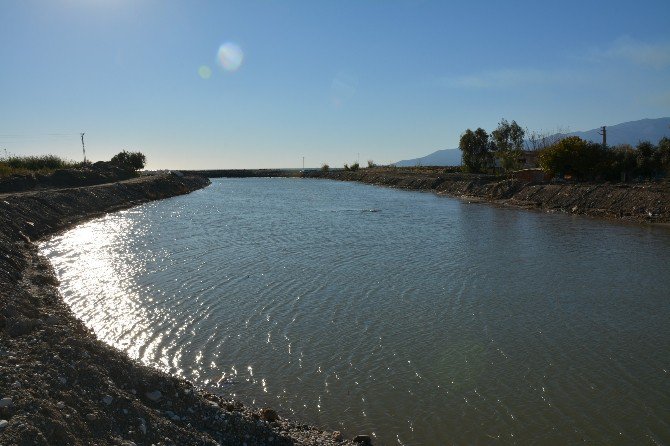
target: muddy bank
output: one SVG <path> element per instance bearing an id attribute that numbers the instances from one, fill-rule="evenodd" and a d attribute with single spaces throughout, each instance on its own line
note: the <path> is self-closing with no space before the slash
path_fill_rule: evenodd
<path id="1" fill-rule="evenodd" d="M 328 432 L 281 418 L 272 410 L 259 410 L 197 390 L 189 382 L 175 378 L 131 360 L 124 354 L 102 343 L 75 317 L 59 295 L 56 278 L 47 259 L 39 255 L 34 241 L 92 217 L 145 202 L 191 192 L 210 184 L 204 177 L 159 176 L 91 187 L 39 191 L 0 195 L 0 444 L 5 445 L 151 445 L 228 445 L 355 444 L 341 439 L 338 433 Z"/>
<path id="2" fill-rule="evenodd" d="M 662 223 L 670 223 L 670 181 L 614 184 L 606 183 L 590 184 L 586 183 L 564 184 L 534 184 L 515 179 L 502 179 L 494 176 L 442 172 L 438 169 L 362 169 L 357 171 L 304 172 L 303 177 L 351 181 L 415 190 L 432 191 L 453 196 L 551 212 L 569 213 L 639 222 Z"/>

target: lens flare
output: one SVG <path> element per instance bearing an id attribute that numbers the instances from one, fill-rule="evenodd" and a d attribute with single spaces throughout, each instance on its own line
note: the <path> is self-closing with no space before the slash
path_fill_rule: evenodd
<path id="1" fill-rule="evenodd" d="M 203 79 L 208 79 L 212 76 L 212 71 L 210 67 L 205 65 L 203 65 L 198 68 L 198 75 Z"/>
<path id="2" fill-rule="evenodd" d="M 217 55 L 218 61 L 222 68 L 228 71 L 236 71 L 241 65 L 244 58 L 244 54 L 241 48 L 237 45 L 231 42 L 228 42 L 223 44 L 219 47 Z"/>

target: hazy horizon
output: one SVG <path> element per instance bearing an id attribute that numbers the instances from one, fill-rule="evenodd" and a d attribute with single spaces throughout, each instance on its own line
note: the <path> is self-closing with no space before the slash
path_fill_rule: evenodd
<path id="1" fill-rule="evenodd" d="M 670 116 L 670 33 L 666 23 L 670 10 L 668 2 L 574 1 L 552 4 L 524 1 L 513 4 L 453 3 L 424 1 L 256 2 L 158 2 L 60 0 L 47 3 L 35 1 L 2 1 L 0 7 L 5 24 L 0 31 L 0 83 L 3 87 L 3 105 L 0 109 L 0 152 L 22 155 L 53 153 L 69 159 L 81 159 L 80 132 L 84 132 L 89 159 L 107 159 L 122 149 L 143 151 L 148 157 L 148 168 L 300 168 L 304 155 L 306 168 L 326 163 L 334 166 L 371 159 L 383 164 L 456 147 L 462 130 L 480 126 L 491 130 L 503 116 L 533 130 L 582 130 L 634 120 Z"/>

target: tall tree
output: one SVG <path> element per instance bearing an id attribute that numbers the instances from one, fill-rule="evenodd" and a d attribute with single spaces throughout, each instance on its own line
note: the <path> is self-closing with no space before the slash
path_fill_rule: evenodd
<path id="1" fill-rule="evenodd" d="M 518 160 L 521 156 L 523 150 L 525 131 L 513 120 L 510 124 L 504 117 L 500 122 L 496 130 L 491 133 L 492 140 L 495 145 L 496 155 L 500 160 L 502 167 L 506 170 L 514 169 L 518 167 Z"/>
<path id="2" fill-rule="evenodd" d="M 480 172 L 485 169 L 490 165 L 491 157 L 491 146 L 488 133 L 481 127 L 474 131 L 467 129 L 461 136 L 459 144 L 459 148 L 462 152 L 462 165 L 470 172 Z"/>
<path id="3" fill-rule="evenodd" d="M 670 138 L 664 137 L 659 141 L 658 146 L 657 155 L 659 164 L 661 168 L 666 174 L 670 175 Z"/>

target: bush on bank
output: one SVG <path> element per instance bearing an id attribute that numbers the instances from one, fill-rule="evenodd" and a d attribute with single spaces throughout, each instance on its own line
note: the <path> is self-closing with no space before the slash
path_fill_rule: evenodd
<path id="1" fill-rule="evenodd" d="M 7 176 L 17 174 L 40 173 L 48 173 L 58 169 L 81 167 L 81 163 L 63 159 L 55 155 L 29 156 L 22 156 L 10 155 L 0 158 L 0 176 Z"/>
<path id="2" fill-rule="evenodd" d="M 600 180 L 619 181 L 634 178 L 654 178 L 670 174 L 670 139 L 663 137 L 656 146 L 648 141 L 641 141 L 635 149 L 627 144 L 611 148 L 573 136 L 564 139 L 541 151 L 539 157 L 540 166 L 547 172 L 555 176 L 562 176 L 569 175 L 579 180 Z"/>
<path id="3" fill-rule="evenodd" d="M 76 167 L 80 164 L 73 161 L 65 160 L 55 155 L 31 156 L 19 156 L 12 155 L 0 158 L 0 165 L 6 168 L 10 169 L 32 171 L 55 170 L 61 168 L 69 168 Z"/>
<path id="4" fill-rule="evenodd" d="M 125 169 L 135 171 L 144 168 L 146 161 L 146 157 L 143 153 L 139 152 L 129 152 L 125 150 L 113 156 L 110 162 L 113 164 Z"/>
<path id="5" fill-rule="evenodd" d="M 32 156 L 27 156 L 7 155 L 0 158 L 0 177 L 7 177 L 13 175 L 49 174 L 61 169 L 73 169 L 92 168 L 91 162 L 77 162 L 64 159 L 56 155 L 48 154 L 50 155 Z M 143 168 L 146 163 L 146 156 L 140 152 L 127 152 L 125 150 L 111 158 L 110 164 L 114 165 L 128 171 L 135 171 Z"/>

